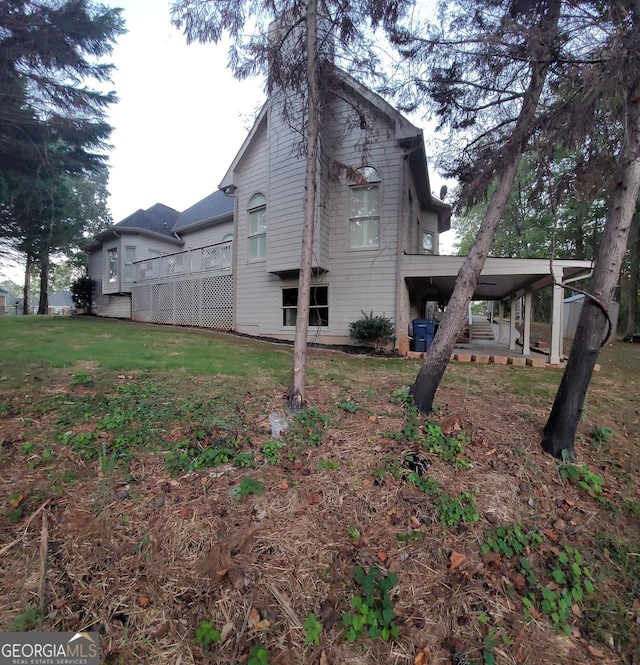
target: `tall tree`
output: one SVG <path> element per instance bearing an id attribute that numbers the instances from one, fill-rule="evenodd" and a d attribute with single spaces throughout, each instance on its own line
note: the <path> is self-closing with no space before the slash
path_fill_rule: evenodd
<path id="1" fill-rule="evenodd" d="M 237 77 L 242 78 L 254 73 L 268 73 L 267 86 L 269 94 L 280 89 L 294 94 L 293 101 L 283 103 L 283 114 L 303 138 L 301 148 L 306 160 L 304 209 L 292 380 L 289 392 L 289 407 L 295 412 L 305 406 L 306 360 L 314 231 L 317 213 L 316 196 L 320 133 L 324 122 L 324 101 L 335 82 L 333 61 L 349 68 L 357 66 L 372 75 L 378 62 L 369 32 L 381 27 L 388 32 L 392 31 L 411 0 L 357 0 L 347 3 L 341 0 L 178 0 L 172 6 L 174 23 L 184 30 L 188 41 L 219 42 L 226 33 L 233 38 L 230 61 Z M 252 22 L 253 33 L 247 38 L 245 32 Z M 277 28 L 269 30 L 271 21 L 277 21 Z"/>
<path id="2" fill-rule="evenodd" d="M 626 330 L 624 335 L 625 339 L 631 340 L 633 335 L 638 331 L 638 298 L 640 286 L 640 213 L 636 208 L 636 212 L 633 218 L 628 240 L 628 267 L 626 283 L 626 294 L 627 316 Z"/>
<path id="3" fill-rule="evenodd" d="M 562 0 L 542 0 L 536 3 L 493 0 L 459 0 L 439 4 L 441 26 L 425 38 L 400 29 L 395 37 L 414 66 L 420 62 L 424 76 L 414 78 L 414 88 L 430 97 L 442 126 L 448 125 L 452 131 L 453 157 L 447 175 L 458 178 L 461 184 L 461 200 L 470 205 L 486 196 L 492 183 L 496 182 L 487 210 L 474 241 L 457 277 L 455 288 L 430 349 L 411 389 L 416 405 L 424 412 L 431 411 L 435 394 L 448 363 L 456 339 L 464 325 L 469 304 L 517 175 L 521 157 L 531 147 L 531 139 L 538 130 L 538 105 L 546 90 L 547 77 L 562 42 L 558 29 Z"/>
<path id="4" fill-rule="evenodd" d="M 583 116 L 601 119 L 603 114 L 611 124 L 617 123 L 626 130 L 621 135 L 616 167 L 613 177 L 614 186 L 591 282 L 591 297 L 585 300 L 565 371 L 548 420 L 543 431 L 542 448 L 555 457 L 565 456 L 575 460 L 574 441 L 586 394 L 602 342 L 607 337 L 608 312 L 617 284 L 640 189 L 640 5 L 636 2 L 613 2 L 608 4 L 602 18 L 611 28 L 601 47 L 591 58 L 593 63 L 576 84 L 576 93 L 583 103 Z"/>
<path id="5" fill-rule="evenodd" d="M 116 38 L 125 31 L 120 10 L 108 8 L 85 0 L 0 0 L 0 163 L 0 211 L 4 224 L 11 224 L 13 242 L 26 254 L 25 292 L 28 296 L 30 268 L 39 261 L 45 294 L 49 254 L 59 248 L 54 239 L 65 234 L 57 226 L 62 223 L 60 196 L 71 178 L 87 175 L 104 168 L 108 136 L 111 130 L 105 119 L 106 108 L 117 99 L 114 93 L 88 87 L 87 82 L 102 85 L 110 80 L 112 66 L 101 62 L 102 58 L 111 53 Z"/>
<path id="6" fill-rule="evenodd" d="M 606 215 L 610 174 L 615 167 L 615 159 L 600 159 L 600 164 L 589 163 L 588 173 L 584 171 L 582 149 L 570 150 L 559 146 L 550 163 L 535 151 L 523 156 L 517 177 L 490 250 L 490 256 L 520 258 L 562 258 L 593 259 L 599 245 Z M 454 228 L 459 239 L 459 255 L 466 255 L 474 241 L 487 208 L 487 202 L 480 202 L 468 210 L 461 210 L 454 221 Z M 608 147 L 602 146 L 603 154 Z"/>

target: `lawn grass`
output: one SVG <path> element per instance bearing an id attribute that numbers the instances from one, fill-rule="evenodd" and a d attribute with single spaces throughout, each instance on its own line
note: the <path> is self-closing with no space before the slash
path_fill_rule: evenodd
<path id="1" fill-rule="evenodd" d="M 180 372 L 189 375 L 208 376 L 215 375 L 247 377 L 263 370 L 282 382 L 290 368 L 290 353 L 287 348 L 249 341 L 240 337 L 224 336 L 209 331 L 140 324 L 124 321 L 84 317 L 2 317 L 0 321 L 0 333 L 5 351 L 2 364 L 4 374 L 18 376 L 24 372 L 37 372 L 44 368 L 62 368 L 89 361 L 102 371 L 122 372 L 141 371 Z"/>
<path id="2" fill-rule="evenodd" d="M 436 396 L 436 411 L 427 418 L 404 406 L 406 391 L 418 371 L 420 361 L 360 356 L 309 349 L 307 410 L 289 421 L 289 431 L 278 441 L 271 436 L 270 414 L 284 415 L 292 358 L 290 347 L 209 331 L 90 318 L 4 317 L 0 322 L 4 351 L 0 366 L 0 540 L 7 549 L 0 565 L 0 629 L 100 630 L 104 663 L 181 661 L 184 665 L 249 662 L 260 649 L 271 663 L 377 663 L 451 661 L 452 645 L 476 663 L 625 664 L 640 656 L 640 628 L 637 599 L 640 499 L 639 402 L 640 345 L 614 344 L 603 351 L 588 394 L 576 444 L 580 465 L 570 470 L 541 452 L 539 441 L 562 371 L 451 362 Z M 379 625 L 372 631 L 361 630 L 362 602 L 369 603 Z M 41 597 L 42 557 L 49 561 L 45 597 Z M 564 592 L 573 594 L 573 607 L 566 607 Z M 577 574 L 572 564 L 585 559 Z"/>

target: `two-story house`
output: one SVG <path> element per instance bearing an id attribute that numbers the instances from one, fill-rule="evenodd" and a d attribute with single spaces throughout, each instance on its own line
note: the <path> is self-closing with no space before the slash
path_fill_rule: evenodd
<path id="1" fill-rule="evenodd" d="M 258 336 L 294 339 L 304 199 L 305 160 L 297 142 L 299 134 L 286 123 L 273 99 L 267 101 L 217 191 L 182 213 L 158 204 L 147 210 L 140 210 L 96 237 L 95 242 L 85 248 L 89 253 L 89 275 L 98 284 L 93 308 L 98 315 L 124 317 L 136 320 L 227 329 Z M 322 129 L 309 340 L 331 344 L 350 343 L 349 324 L 369 312 L 385 315 L 394 320 L 398 336 L 406 341 L 411 319 L 424 314 L 424 302 L 414 302 L 400 271 L 405 254 L 438 254 L 438 234 L 450 228 L 450 208 L 431 193 L 422 132 L 380 97 L 345 75 L 339 90 L 331 98 L 327 126 Z"/>
<path id="2" fill-rule="evenodd" d="M 305 159 L 300 144 L 300 132 L 283 118 L 281 92 L 268 99 L 217 190 L 182 213 L 160 204 L 135 213 L 99 235 L 89 247 L 89 275 L 97 285 L 94 309 L 98 315 L 124 317 L 139 321 L 207 327 L 293 341 L 297 316 L 297 295 L 304 207 Z M 409 350 L 412 319 L 423 317 L 448 300 L 464 257 L 439 256 L 439 234 L 450 228 L 450 207 L 431 193 L 423 133 L 383 99 L 344 73 L 328 102 L 321 133 L 308 341 L 329 344 L 349 344 L 349 324 L 370 312 L 392 318 L 396 333 L 395 347 L 401 354 Z M 588 272 L 592 263 L 585 261 L 487 259 L 474 298 L 501 302 L 510 300 L 512 317 L 517 297 L 525 302 L 522 353 L 528 356 L 532 292 L 553 285 L 553 316 L 550 361 L 557 364 L 562 356 L 562 282 Z M 514 325 L 509 325 L 508 344 L 515 350 Z"/>

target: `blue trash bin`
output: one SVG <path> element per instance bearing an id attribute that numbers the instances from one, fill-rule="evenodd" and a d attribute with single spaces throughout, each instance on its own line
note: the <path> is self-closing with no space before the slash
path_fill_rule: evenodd
<path id="1" fill-rule="evenodd" d="M 433 319 L 414 319 L 412 323 L 413 327 L 414 350 L 417 352 L 424 352 L 428 351 L 433 341 L 435 325 Z"/>

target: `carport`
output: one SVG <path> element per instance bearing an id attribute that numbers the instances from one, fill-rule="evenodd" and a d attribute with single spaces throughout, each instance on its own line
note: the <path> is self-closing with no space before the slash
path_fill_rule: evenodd
<path id="1" fill-rule="evenodd" d="M 497 301 L 499 305 L 499 317 L 502 326 L 505 300 L 510 303 L 509 349 L 515 350 L 515 338 L 511 333 L 515 325 L 515 305 L 518 298 L 523 298 L 524 308 L 522 350 L 523 355 L 530 355 L 530 334 L 532 293 L 547 287 L 553 286 L 551 337 L 549 360 L 550 364 L 559 364 L 563 355 L 562 319 L 563 311 L 564 285 L 589 276 L 593 266 L 592 262 L 581 260 L 488 258 L 485 263 L 472 299 L 476 300 Z M 453 291 L 458 273 L 465 259 L 461 256 L 405 255 L 402 261 L 401 276 L 408 292 L 409 312 L 404 318 L 413 318 L 412 313 L 422 317 L 425 303 L 434 302 L 446 305 Z M 499 339 L 503 341 L 503 334 L 501 329 Z"/>

